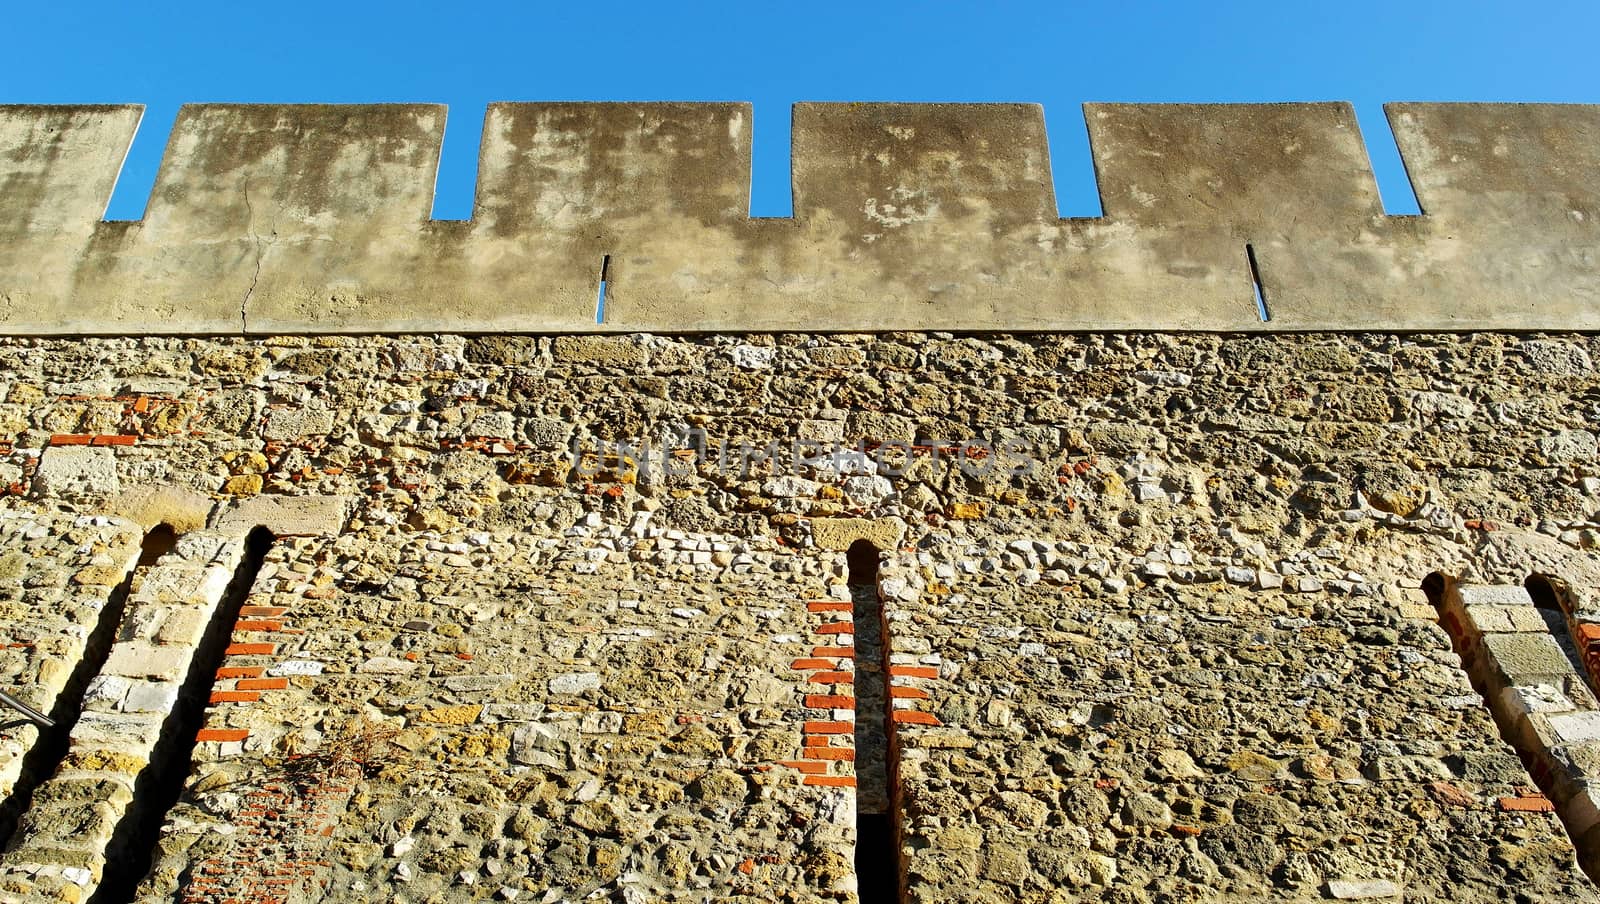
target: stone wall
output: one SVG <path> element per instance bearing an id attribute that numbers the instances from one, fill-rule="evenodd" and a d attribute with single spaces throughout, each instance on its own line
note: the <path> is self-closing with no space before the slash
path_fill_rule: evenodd
<path id="1" fill-rule="evenodd" d="M 1576 623 L 1590 620 L 1600 483 L 1592 421 L 1600 395 L 1595 338 L 1581 335 L 1023 335 L 915 334 L 804 336 L 8 340 L 0 344 L 0 569 L 10 599 L 0 641 L 57 647 L 68 661 L 87 614 L 51 622 L 61 589 L 110 600 L 141 531 L 158 523 L 238 539 L 260 522 L 275 532 L 214 676 L 184 795 L 145 840 L 153 866 L 138 886 L 105 890 L 142 900 L 824 901 L 853 897 L 856 829 L 852 737 L 836 728 L 854 717 L 846 547 L 864 537 L 879 548 L 908 901 L 1236 901 L 1344 898 L 1597 900 L 1558 818 L 1537 805 L 1538 784 L 1499 735 L 1419 586 L 1434 571 L 1476 584 L 1518 584 L 1535 572 L 1566 581 Z M 20 835 L 4 861 L 8 894 L 72 901 L 100 883 L 98 864 L 23 858 Z M 23 746 L 34 736 L 8 723 L 0 737 Z M 29 688 L 39 668 L 21 664 L 10 680 Z M 68 534 L 77 551 L 32 552 Z"/>

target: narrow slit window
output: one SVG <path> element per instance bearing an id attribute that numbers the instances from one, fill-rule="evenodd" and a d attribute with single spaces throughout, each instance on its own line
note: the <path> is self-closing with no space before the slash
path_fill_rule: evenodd
<path id="1" fill-rule="evenodd" d="M 863 902 L 899 902 L 899 854 L 894 757 L 888 663 L 889 641 L 878 585 L 880 552 L 872 542 L 858 539 L 847 551 L 848 580 L 853 604 L 855 687 L 856 691 L 855 734 L 857 782 L 857 843 L 855 861 L 859 898 Z"/>
<path id="2" fill-rule="evenodd" d="M 603 324 L 605 320 L 605 313 L 609 275 L 610 254 L 603 255 L 600 271 L 595 318 L 596 324 Z"/>
<path id="3" fill-rule="evenodd" d="M 1253 295 L 1260 321 L 1265 323 L 1270 321 L 1271 317 L 1266 294 L 1264 290 L 1256 255 L 1252 244 L 1245 245 L 1248 266 L 1253 288 Z"/>
<path id="4" fill-rule="evenodd" d="M 199 729 L 203 726 L 217 670 L 221 666 L 238 617 L 275 538 L 266 528 L 257 527 L 245 539 L 245 551 L 205 630 L 147 768 L 136 782 L 133 800 L 107 844 L 108 862 L 93 904 L 124 904 L 134 899 L 140 881 L 150 869 L 166 815 L 178 801 L 189 772 Z"/>

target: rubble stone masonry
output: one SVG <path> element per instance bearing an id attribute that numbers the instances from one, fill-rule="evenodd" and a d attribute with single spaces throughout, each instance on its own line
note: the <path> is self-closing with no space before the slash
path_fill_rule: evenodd
<path id="1" fill-rule="evenodd" d="M 27 754 L 49 731 L 10 717 L 0 725 L 0 792 L 31 788 L 0 860 L 0 901 L 281 902 L 843 902 L 856 900 L 855 670 L 847 548 L 860 538 L 877 546 L 888 665 L 890 790 L 905 900 L 913 902 L 1600 901 L 1566 829 L 1600 769 L 1585 755 L 1594 703 L 1582 657 L 1599 631 L 1600 459 L 1600 340 L 1587 334 L 999 334 L 3 339 L 0 346 L 0 687 L 43 711 L 82 713 L 59 761 Z M 202 726 L 163 720 L 252 528 L 273 533 L 213 676 Z M 197 741 L 179 802 L 152 817 L 141 776 L 161 768 L 163 724 Z M 105 837 L 141 813 L 161 829 L 132 837 L 152 865 L 142 878 L 101 882 Z M 1564 613 L 1472 607 L 1534 574 L 1561 582 Z M 121 586 L 131 595 L 104 668 L 74 684 L 96 619 Z M 164 522 L 180 532 L 177 549 L 131 578 L 140 535 Z M 1553 729 L 1501 739 L 1501 710 Z M 1516 646 L 1538 645 L 1555 671 L 1513 664 Z M 1449 578 L 1444 627 L 1425 577 Z M 1516 692 L 1492 714 L 1478 690 Z"/>

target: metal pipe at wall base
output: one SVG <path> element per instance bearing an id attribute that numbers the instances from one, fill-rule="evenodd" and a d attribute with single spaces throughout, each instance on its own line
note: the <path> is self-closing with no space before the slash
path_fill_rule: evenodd
<path id="1" fill-rule="evenodd" d="M 50 728 L 56 725 L 55 721 L 12 696 L 4 691 L 0 691 L 0 703 L 16 711 L 41 727 Z"/>

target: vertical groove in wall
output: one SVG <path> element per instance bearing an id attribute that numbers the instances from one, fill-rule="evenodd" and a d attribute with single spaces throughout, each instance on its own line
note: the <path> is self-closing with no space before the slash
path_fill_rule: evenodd
<path id="1" fill-rule="evenodd" d="M 273 541 L 272 533 L 258 526 L 247 538 L 244 554 L 196 649 L 172 712 L 166 721 L 148 767 L 140 776 L 134 790 L 134 799 L 116 828 L 106 849 L 107 863 L 101 883 L 88 904 L 125 904 L 133 899 L 138 884 L 151 867 L 163 820 L 179 797 L 188 774 L 198 732 L 204 719 L 216 673 L 220 666 L 240 612 Z"/>
<path id="2" fill-rule="evenodd" d="M 868 541 L 859 541 L 848 551 L 849 581 L 853 606 L 856 704 L 855 727 L 857 781 L 857 848 L 855 862 L 859 896 L 863 904 L 892 904 L 901 900 L 895 760 L 896 755 L 889 684 L 889 638 L 878 586 L 879 550 Z"/>
<path id="3" fill-rule="evenodd" d="M 111 592 L 86 640 L 83 652 L 48 715 L 56 724 L 43 730 L 24 759 L 20 777 L 12 792 L 0 805 L 0 851 L 9 844 L 21 814 L 27 810 L 37 789 L 54 774 L 68 753 L 71 731 L 77 723 L 86 689 L 105 663 L 116 637 L 134 583 L 141 569 L 153 564 L 174 545 L 177 535 L 169 525 L 161 524 L 149 531 L 144 538 L 138 560 Z"/>

